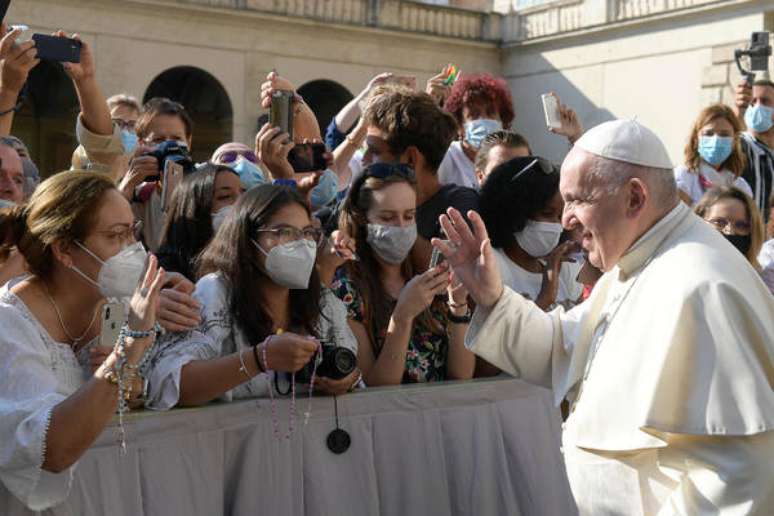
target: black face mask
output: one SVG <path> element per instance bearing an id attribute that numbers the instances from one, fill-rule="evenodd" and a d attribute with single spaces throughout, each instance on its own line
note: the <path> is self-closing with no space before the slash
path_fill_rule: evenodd
<path id="1" fill-rule="evenodd" d="M 723 236 L 738 250 L 746 257 L 749 250 L 751 246 L 751 235 L 729 235 L 724 233 Z"/>

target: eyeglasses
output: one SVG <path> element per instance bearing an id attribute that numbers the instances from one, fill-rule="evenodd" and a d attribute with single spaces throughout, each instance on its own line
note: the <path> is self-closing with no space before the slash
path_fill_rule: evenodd
<path id="1" fill-rule="evenodd" d="M 134 131 L 136 126 L 136 121 L 130 119 L 129 121 L 116 118 L 111 121 L 118 126 L 122 130 L 127 130 Z"/>
<path id="2" fill-rule="evenodd" d="M 131 226 L 129 226 L 124 229 L 95 231 L 95 233 L 103 235 L 112 240 L 119 240 L 122 242 L 134 242 L 140 234 L 143 226 L 143 222 L 140 220 L 134 222 Z"/>
<path id="3" fill-rule="evenodd" d="M 265 233 L 269 235 L 271 245 L 281 245 L 303 239 L 313 242 L 318 246 L 322 244 L 324 237 L 324 233 L 320 228 L 308 227 L 303 229 L 299 229 L 291 226 L 280 226 L 282 227 L 261 229 L 257 230 L 257 233 Z"/>
<path id="4" fill-rule="evenodd" d="M 707 221 L 725 234 L 729 232 L 727 230 L 733 229 L 735 233 L 744 234 L 749 234 L 751 230 L 751 224 L 745 221 L 733 221 L 723 218 L 714 218 Z"/>
<path id="5" fill-rule="evenodd" d="M 399 175 L 412 178 L 414 177 L 414 172 L 412 168 L 407 165 L 399 163 L 389 163 L 379 162 L 368 165 L 364 171 L 364 175 L 380 179 L 385 179 L 390 176 Z"/>
<path id="6" fill-rule="evenodd" d="M 553 174 L 557 172 L 557 168 L 553 166 L 550 162 L 541 158 L 536 158 L 518 172 L 510 179 L 510 183 L 515 183 L 519 177 L 525 174 L 529 171 L 535 169 L 535 165 L 537 165 L 537 170 L 540 170 L 543 174 L 548 175 Z"/>
<path id="7" fill-rule="evenodd" d="M 258 164 L 258 159 L 254 152 L 247 150 L 249 151 L 230 151 L 224 152 L 218 156 L 218 162 L 225 164 L 229 164 L 235 162 L 241 156 L 248 161 L 252 162 L 254 164 Z"/>

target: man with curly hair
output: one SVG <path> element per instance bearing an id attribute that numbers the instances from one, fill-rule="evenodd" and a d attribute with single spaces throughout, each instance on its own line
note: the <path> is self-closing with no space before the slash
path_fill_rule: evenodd
<path id="1" fill-rule="evenodd" d="M 461 77 L 454 86 L 444 106 L 445 110 L 454 116 L 460 128 L 459 135 L 460 139 L 453 142 L 450 146 L 439 169 L 439 179 L 442 184 L 454 184 L 477 189 L 479 187 L 474 164 L 476 155 L 484 139 L 490 134 L 510 127 L 515 115 L 511 94 L 505 80 L 486 74 L 469 74 Z"/>

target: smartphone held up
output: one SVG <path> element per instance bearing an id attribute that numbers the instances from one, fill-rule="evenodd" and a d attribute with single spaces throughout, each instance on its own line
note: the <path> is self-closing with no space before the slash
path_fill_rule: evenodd
<path id="1" fill-rule="evenodd" d="M 59 62 L 80 63 L 82 43 L 76 39 L 56 36 L 52 36 L 41 34 L 33 34 L 32 39 L 35 43 L 37 51 L 37 57 L 42 60 Z"/>

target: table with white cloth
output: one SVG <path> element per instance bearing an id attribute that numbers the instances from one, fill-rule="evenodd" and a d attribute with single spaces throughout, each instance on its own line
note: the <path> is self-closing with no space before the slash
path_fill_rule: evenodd
<path id="1" fill-rule="evenodd" d="M 314 397 L 308 425 L 303 424 L 308 398 L 298 396 L 296 430 L 290 439 L 285 439 L 291 400 L 282 397 L 275 404 L 281 439 L 274 438 L 270 399 L 258 399 L 164 412 L 141 411 L 126 416 L 127 455 L 120 456 L 115 423 L 108 427 L 79 462 L 68 501 L 43 514 L 61 515 L 160 516 L 268 515 L 347 516 L 475 515 L 479 516 L 566 515 L 576 514 L 560 450 L 561 419 L 548 391 L 511 378 L 500 377 L 495 379 L 369 389 L 337 398 L 340 426 L 351 435 L 351 447 L 340 456 L 330 452 L 325 441 L 335 426 L 333 397 Z M 0 487 L 1 507 L 9 507 L 10 516 L 29 514 Z"/>

